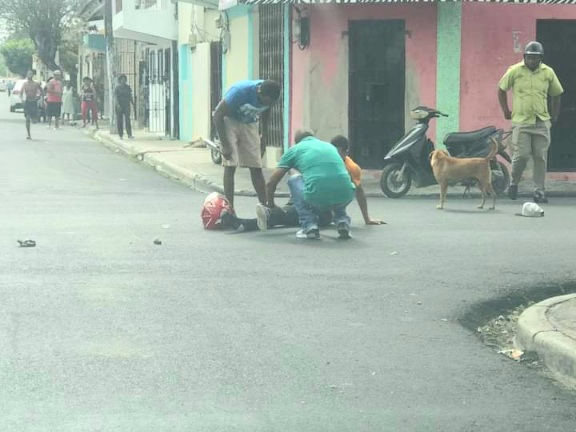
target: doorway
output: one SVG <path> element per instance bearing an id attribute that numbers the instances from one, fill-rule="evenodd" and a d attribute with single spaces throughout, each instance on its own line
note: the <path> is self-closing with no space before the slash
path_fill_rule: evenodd
<path id="1" fill-rule="evenodd" d="M 405 85 L 405 20 L 359 20 L 349 22 L 349 126 L 352 157 L 362 168 L 382 169 L 384 155 L 404 133 Z"/>
<path id="2" fill-rule="evenodd" d="M 576 64 L 574 60 L 576 56 L 576 20 L 537 20 L 537 40 L 544 45 L 544 63 L 548 65 L 554 69 L 564 89 L 561 101 L 561 106 L 559 118 L 557 124 L 552 127 L 551 134 L 552 143 L 549 151 L 548 166 L 548 171 L 565 172 L 576 171 Z"/>

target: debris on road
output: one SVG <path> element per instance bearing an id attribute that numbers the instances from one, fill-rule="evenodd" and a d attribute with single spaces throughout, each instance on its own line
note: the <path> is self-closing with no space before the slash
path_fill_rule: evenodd
<path id="1" fill-rule="evenodd" d="M 507 349 L 505 350 L 500 350 L 498 353 L 506 356 L 512 359 L 517 361 L 521 361 L 522 357 L 524 354 L 524 352 L 516 349 Z"/>
<path id="2" fill-rule="evenodd" d="M 36 247 L 36 242 L 33 240 L 24 240 L 26 241 L 17 240 L 18 244 L 19 242 L 20 247 Z"/>
<path id="3" fill-rule="evenodd" d="M 396 255 L 399 253 L 396 251 L 392 252 L 391 251 L 390 255 Z"/>
<path id="4" fill-rule="evenodd" d="M 155 239 L 154 242 L 155 245 L 161 245 L 162 243 L 162 241 L 158 239 Z"/>

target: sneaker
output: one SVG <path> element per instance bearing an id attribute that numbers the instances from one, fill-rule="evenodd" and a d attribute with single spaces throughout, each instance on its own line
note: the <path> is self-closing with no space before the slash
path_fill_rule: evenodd
<path id="1" fill-rule="evenodd" d="M 259 230 L 263 231 L 268 229 L 268 221 L 270 217 L 271 210 L 262 204 L 258 203 L 256 207 L 257 221 L 257 225 Z"/>
<path id="2" fill-rule="evenodd" d="M 243 226 L 233 214 L 231 214 L 227 211 L 223 211 L 221 215 L 221 224 L 224 229 L 230 229 L 237 230 L 241 227 L 243 227 Z"/>
<path id="3" fill-rule="evenodd" d="M 296 232 L 296 237 L 300 239 L 319 239 L 320 237 L 319 231 L 317 228 L 313 228 L 306 231 L 304 229 L 300 229 L 300 230 Z"/>
<path id="4" fill-rule="evenodd" d="M 345 222 L 341 222 L 337 224 L 337 229 L 339 236 L 340 239 L 349 239 L 351 238 L 350 229 L 347 223 Z"/>
<path id="5" fill-rule="evenodd" d="M 509 187 L 508 194 L 510 199 L 512 200 L 516 200 L 518 195 L 518 187 L 517 185 L 511 184 Z"/>
<path id="6" fill-rule="evenodd" d="M 535 203 L 548 203 L 548 200 L 544 193 L 540 191 L 536 191 L 534 194 L 533 201 Z"/>

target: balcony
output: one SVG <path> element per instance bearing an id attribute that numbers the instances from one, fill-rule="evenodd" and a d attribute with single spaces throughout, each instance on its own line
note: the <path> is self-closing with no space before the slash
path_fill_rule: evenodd
<path id="1" fill-rule="evenodd" d="M 113 27 L 115 37 L 134 40 L 153 44 L 177 40 L 178 34 L 178 25 L 175 17 L 176 5 L 170 0 L 115 0 Z"/>

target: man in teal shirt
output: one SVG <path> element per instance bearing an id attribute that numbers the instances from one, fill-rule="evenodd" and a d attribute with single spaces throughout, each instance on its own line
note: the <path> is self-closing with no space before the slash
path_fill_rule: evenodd
<path id="1" fill-rule="evenodd" d="M 354 199 L 355 187 L 342 159 L 337 150 L 332 144 L 322 141 L 314 137 L 312 132 L 307 130 L 298 130 L 295 137 L 296 145 L 289 149 L 283 156 L 267 184 L 267 204 L 269 208 L 275 208 L 274 195 L 277 185 L 290 169 L 298 170 L 299 174 L 291 176 L 288 182 L 293 203 L 298 213 L 301 228 L 296 234 L 297 238 L 319 239 L 318 221 L 321 210 L 331 210 L 341 239 L 350 239 L 350 219 L 346 212 L 347 205 Z"/>

